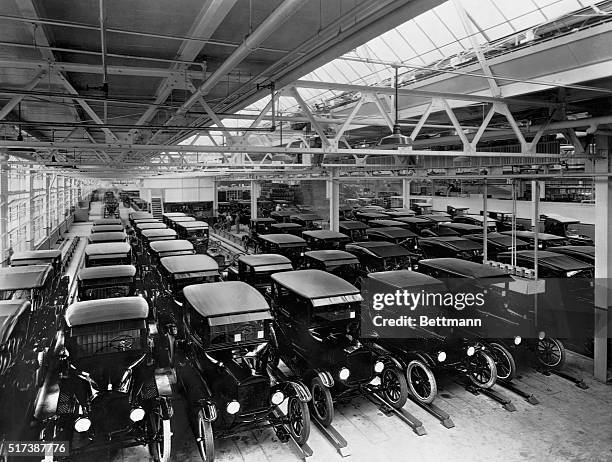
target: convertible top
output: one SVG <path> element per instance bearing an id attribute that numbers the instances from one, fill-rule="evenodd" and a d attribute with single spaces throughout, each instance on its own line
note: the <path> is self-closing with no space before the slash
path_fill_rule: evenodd
<path id="1" fill-rule="evenodd" d="M 155 238 L 172 238 L 176 239 L 177 235 L 175 231 L 171 229 L 166 228 L 164 229 L 153 229 L 143 230 L 142 233 L 143 236 L 148 239 Z"/>
<path id="2" fill-rule="evenodd" d="M 108 232 L 122 232 L 124 229 L 122 224 L 102 224 L 100 225 L 92 226 L 91 231 L 92 235 L 93 234 Z"/>
<path id="3" fill-rule="evenodd" d="M 550 251 L 540 250 L 542 251 L 538 251 L 538 263 L 544 266 L 547 266 L 565 271 L 570 271 L 588 269 L 594 267 L 591 264 L 578 260 L 567 255 L 560 254 Z M 520 256 L 530 261 L 534 261 L 535 258 L 533 250 L 524 250 L 516 252 L 516 256 Z M 509 256 L 511 252 L 505 252 L 498 255 L 502 256 Z"/>
<path id="4" fill-rule="evenodd" d="M 217 262 L 210 256 L 199 254 L 193 255 L 186 255 L 172 256 L 161 258 L 160 263 L 168 272 L 173 274 L 182 273 L 211 272 L 218 272 L 219 267 Z"/>
<path id="5" fill-rule="evenodd" d="M 340 250 L 315 250 L 311 251 L 305 252 L 305 256 L 321 262 L 342 262 L 346 264 L 353 264 L 359 262 L 356 256 L 348 252 Z"/>
<path id="6" fill-rule="evenodd" d="M 149 246 L 153 252 L 159 254 L 168 252 L 172 252 L 193 251 L 194 247 L 192 243 L 186 240 L 177 240 L 159 241 L 151 242 Z"/>
<path id="7" fill-rule="evenodd" d="M 339 227 L 348 230 L 360 229 L 364 229 L 368 228 L 368 225 L 360 221 L 352 220 L 347 220 L 345 221 L 340 221 L 339 223 Z"/>
<path id="8" fill-rule="evenodd" d="M 232 316 L 263 311 L 267 314 L 266 318 L 270 319 L 268 303 L 264 297 L 258 290 L 243 282 L 239 281 L 228 281 L 224 282 L 205 283 L 187 286 L 183 290 L 184 296 L 191 306 L 202 316 L 206 318 L 225 316 L 231 322 Z"/>
<path id="9" fill-rule="evenodd" d="M 298 246 L 305 246 L 306 244 L 305 240 L 300 237 L 289 234 L 268 234 L 259 237 L 259 239 L 267 241 L 273 243 L 281 245 Z"/>
<path id="10" fill-rule="evenodd" d="M 308 231 L 305 231 L 301 234 L 304 236 L 313 237 L 311 238 L 326 240 L 332 240 L 349 241 L 350 237 L 342 233 L 329 230 L 312 230 Z"/>
<path id="11" fill-rule="evenodd" d="M 19 318 L 24 312 L 29 311 L 31 305 L 29 300 L 7 300 L 3 301 L 0 301 L 0 346 L 8 340 L 10 335 Z"/>
<path id="12" fill-rule="evenodd" d="M 203 221 L 197 220 L 193 220 L 195 221 L 189 221 L 177 222 L 177 225 L 184 228 L 189 229 L 199 228 L 208 229 L 209 227 L 208 223 Z"/>
<path id="13" fill-rule="evenodd" d="M 127 254 L 131 251 L 131 246 L 126 242 L 109 242 L 105 243 L 98 243 L 90 244 L 85 247 L 85 253 L 87 256 L 102 255 L 123 254 Z"/>
<path id="14" fill-rule="evenodd" d="M 108 232 L 96 233 L 88 235 L 89 242 L 93 243 L 112 242 L 122 242 L 126 240 L 127 236 L 124 231 L 118 232 Z"/>
<path id="15" fill-rule="evenodd" d="M 397 238 L 407 238 L 416 237 L 417 235 L 411 231 L 403 228 L 395 227 L 391 227 L 372 228 L 367 230 L 366 233 L 368 235 L 377 235 L 394 239 Z"/>
<path id="16" fill-rule="evenodd" d="M 367 241 L 365 242 L 356 242 L 347 245 L 346 249 L 349 253 L 352 247 L 361 247 L 377 257 L 384 258 L 395 257 L 410 256 L 414 255 L 414 253 L 397 244 L 380 241 Z"/>
<path id="17" fill-rule="evenodd" d="M 25 251 L 15 252 L 11 257 L 10 261 L 12 266 L 20 266 L 15 264 L 20 261 L 35 260 L 41 260 L 46 261 L 43 263 L 49 262 L 61 256 L 61 250 L 33 250 L 29 251 Z"/>
<path id="18" fill-rule="evenodd" d="M 50 264 L 37 265 L 10 267 L 0 268 L 0 290 L 14 290 L 39 288 L 43 287 L 46 281 L 53 270 Z"/>
<path id="19" fill-rule="evenodd" d="M 277 273 L 272 275 L 272 279 L 280 285 L 296 293 L 302 297 L 307 298 L 311 300 L 316 299 L 348 295 L 360 294 L 359 289 L 343 279 L 330 273 L 324 271 L 313 269 L 308 269 L 289 272 Z"/>
<path id="20" fill-rule="evenodd" d="M 65 315 L 66 322 L 69 327 L 113 321 L 117 321 L 135 319 L 146 319 L 149 312 L 149 307 L 147 302 L 143 297 L 135 296 L 123 297 L 93 300 L 78 302 L 74 303 L 67 308 Z"/>
<path id="21" fill-rule="evenodd" d="M 291 266 L 291 261 L 286 257 L 282 255 L 276 254 L 255 254 L 253 255 L 243 255 L 239 257 L 238 261 L 255 268 L 264 266 L 279 265 L 287 265 Z"/>
<path id="22" fill-rule="evenodd" d="M 132 265 L 109 265 L 107 266 L 101 266 L 81 269 L 77 276 L 79 280 L 109 279 L 128 277 L 134 277 L 136 273 L 136 268 Z"/>
<path id="23" fill-rule="evenodd" d="M 395 271 L 388 271 L 369 273 L 368 278 L 391 286 L 398 289 L 404 289 L 414 287 L 428 287 L 428 291 L 433 286 L 439 286 L 435 289 L 444 290 L 445 286 L 443 282 L 435 278 L 418 272 L 406 270 L 397 270 Z"/>
<path id="24" fill-rule="evenodd" d="M 509 278 L 509 275 L 503 270 L 487 265 L 466 260 L 454 258 L 437 258 L 433 259 L 424 259 L 419 261 L 419 266 L 426 266 L 454 273 L 461 277 L 465 277 L 474 279 L 485 278 Z"/>

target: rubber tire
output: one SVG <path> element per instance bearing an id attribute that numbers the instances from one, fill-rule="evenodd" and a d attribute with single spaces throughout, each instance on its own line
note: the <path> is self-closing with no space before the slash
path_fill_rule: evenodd
<path id="1" fill-rule="evenodd" d="M 558 370 L 562 368 L 565 362 L 566 358 L 566 353 L 565 348 L 563 344 L 560 340 L 554 338 L 546 337 L 543 339 L 538 341 L 537 347 L 536 354 L 537 359 L 541 364 L 550 369 L 556 369 Z M 540 352 L 540 344 L 546 341 L 550 341 L 554 343 L 556 347 L 560 352 L 559 360 L 553 365 L 545 363 L 542 359 Z"/>
<path id="2" fill-rule="evenodd" d="M 162 446 L 161 454 L 158 444 L 154 442 L 149 443 L 149 452 L 154 462 L 169 462 L 171 451 L 171 425 L 169 419 L 162 419 L 160 415 L 155 413 L 151 413 L 149 418 L 150 420 L 151 431 L 156 433 L 159 422 L 162 424 Z"/>
<path id="3" fill-rule="evenodd" d="M 496 363 L 497 373 L 497 380 L 507 382 L 511 382 L 516 376 L 516 363 L 513 356 L 509 350 L 503 345 L 497 342 L 489 343 L 489 347 L 492 351 L 492 354 L 494 358 Z M 507 362 L 508 366 L 504 368 L 510 370 L 504 376 L 500 375 L 500 369 L 499 365 L 501 361 Z"/>
<path id="4" fill-rule="evenodd" d="M 334 418 L 334 406 L 332 397 L 329 388 L 324 385 L 320 378 L 317 376 L 311 380 L 310 390 L 312 397 L 309 403 L 311 410 L 311 414 L 325 427 L 330 426 Z M 319 390 L 316 395 L 322 394 L 321 398 L 325 405 L 327 411 L 325 415 L 321 415 L 315 405 L 315 390 Z"/>
<path id="5" fill-rule="evenodd" d="M 420 360 L 414 359 L 408 365 L 406 371 L 407 384 L 410 390 L 411 395 L 418 401 L 425 404 L 429 404 L 432 403 L 437 395 L 437 381 L 432 371 L 425 363 Z M 418 368 L 425 372 L 430 388 L 430 393 L 426 396 L 422 396 L 418 394 L 412 379 L 412 373 L 415 368 Z"/>
<path id="6" fill-rule="evenodd" d="M 309 437 L 311 424 L 310 419 L 310 414 L 308 404 L 299 400 L 300 399 L 294 396 L 288 399 L 287 408 L 287 415 L 290 420 L 290 423 L 288 424 L 289 432 L 298 445 L 302 445 L 306 443 Z M 291 410 L 296 403 L 298 405 L 302 415 L 302 430 L 299 434 L 295 432 L 295 430 L 291 424 Z"/>
<path id="7" fill-rule="evenodd" d="M 203 409 L 199 409 L 196 418 L 196 443 L 203 462 L 213 462 L 215 458 L 215 452 L 214 435 L 212 429 L 212 423 L 205 420 L 204 419 Z"/>
<path id="8" fill-rule="evenodd" d="M 386 367 L 381 374 L 381 384 L 383 391 L 383 395 L 385 398 L 394 408 L 399 409 L 403 408 L 408 398 L 408 386 L 406 378 L 403 373 L 399 370 L 393 367 Z M 389 396 L 386 391 L 385 382 L 385 377 L 389 377 L 391 374 L 399 386 L 399 396 L 397 400 L 393 401 Z"/>
<path id="9" fill-rule="evenodd" d="M 473 384 L 479 388 L 487 389 L 492 387 L 495 383 L 497 378 L 497 371 L 495 361 L 491 355 L 481 349 L 476 349 L 474 354 L 473 359 L 476 359 L 477 355 L 481 355 L 485 360 L 488 366 L 490 373 L 489 379 L 485 382 L 478 381 L 474 376 L 468 369 L 467 374 L 470 380 Z"/>

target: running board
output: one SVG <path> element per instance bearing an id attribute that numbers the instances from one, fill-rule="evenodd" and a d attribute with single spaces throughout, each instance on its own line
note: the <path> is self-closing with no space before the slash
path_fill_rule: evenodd
<path id="1" fill-rule="evenodd" d="M 392 406 L 382 397 L 376 392 L 370 389 L 366 388 L 364 392 L 362 393 L 364 397 L 379 407 L 380 410 L 387 416 L 393 414 L 412 428 L 413 432 L 419 436 L 427 435 L 426 429 L 423 426 L 422 422 L 408 412 L 403 409 L 398 409 Z"/>
<path id="2" fill-rule="evenodd" d="M 497 381 L 496 383 L 501 386 L 520 396 L 526 400 L 529 404 L 536 405 L 540 403 L 533 393 L 529 393 L 518 387 L 516 383 L 511 381 L 508 382 L 504 381 Z"/>
<path id="3" fill-rule="evenodd" d="M 418 400 L 413 396 L 409 393 L 409 399 L 430 414 L 440 421 L 441 424 L 446 428 L 451 428 L 456 427 L 450 415 L 436 405 L 432 403 L 423 403 Z"/>

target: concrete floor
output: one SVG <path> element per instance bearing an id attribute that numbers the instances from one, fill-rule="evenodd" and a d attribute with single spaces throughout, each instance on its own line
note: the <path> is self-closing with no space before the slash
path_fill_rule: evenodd
<path id="1" fill-rule="evenodd" d="M 337 406 L 334 426 L 347 440 L 351 456 L 342 459 L 317 429 L 313 426 L 309 443 L 314 452 L 311 461 L 341 461 L 367 462 L 371 461 L 402 462 L 409 460 L 424 462 L 485 462 L 495 461 L 514 462 L 535 460 L 565 462 L 597 462 L 612 461 L 612 386 L 597 382 L 592 379 L 593 360 L 568 352 L 566 371 L 584 378 L 590 389 L 583 390 L 559 376 L 545 376 L 531 369 L 519 370 L 520 378 L 517 383 L 538 398 L 540 404 L 533 406 L 508 390 L 496 387 L 511 399 L 516 408 L 516 412 L 510 412 L 488 397 L 473 395 L 458 384 L 450 380 L 441 382 L 436 404 L 451 415 L 455 427 L 448 430 L 433 417 L 409 401 L 405 409 L 423 422 L 427 434 L 419 437 L 405 424 L 396 417 L 383 414 L 374 404 L 360 398 L 348 404 Z M 220 462 L 296 461 L 301 457 L 291 445 L 280 443 L 272 430 L 253 432 L 216 442 L 216 460 Z M 180 395 L 176 393 L 174 401 L 172 460 L 184 462 L 199 461 L 200 459 L 186 416 L 185 404 Z M 99 461 L 128 462 L 148 460 L 147 448 L 130 448 L 108 457 L 95 457 Z M 75 224 L 75 233 L 81 234 L 87 225 Z"/>

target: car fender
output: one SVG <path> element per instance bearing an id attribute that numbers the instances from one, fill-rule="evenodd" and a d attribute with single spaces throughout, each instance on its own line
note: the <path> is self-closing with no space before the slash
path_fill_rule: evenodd
<path id="1" fill-rule="evenodd" d="M 432 356 L 428 353 L 424 351 L 420 350 L 415 351 L 411 352 L 412 359 L 416 359 L 421 361 L 422 362 L 431 369 L 436 368 L 437 366 L 436 362 Z"/>
<path id="2" fill-rule="evenodd" d="M 302 382 L 292 381 L 287 381 L 277 384 L 272 390 L 272 394 L 277 390 L 282 392 L 288 397 L 294 396 L 298 398 L 301 402 L 309 402 L 312 398 L 311 394 L 309 390 Z"/>
<path id="3" fill-rule="evenodd" d="M 378 360 L 381 360 L 384 364 L 386 368 L 396 368 L 400 370 L 404 370 L 403 366 L 398 359 L 390 355 L 386 355 L 379 357 Z"/>
<path id="4" fill-rule="evenodd" d="M 332 388 L 334 385 L 334 380 L 331 374 L 327 371 L 316 371 L 315 370 L 316 374 L 323 384 L 325 386 L 328 388 Z"/>

